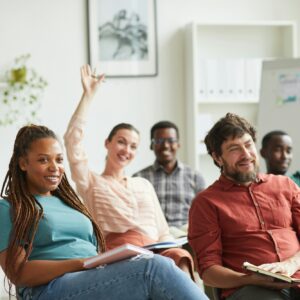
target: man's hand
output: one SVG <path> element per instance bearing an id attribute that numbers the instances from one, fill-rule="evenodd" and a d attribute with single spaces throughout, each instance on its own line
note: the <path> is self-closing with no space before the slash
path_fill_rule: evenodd
<path id="1" fill-rule="evenodd" d="M 299 284 L 293 284 L 286 282 L 280 281 L 272 277 L 255 273 L 247 274 L 235 271 L 225 267 L 218 265 L 213 265 L 207 269 L 203 272 L 202 277 L 204 283 L 210 286 L 222 288 L 237 288 L 248 285 L 255 285 L 264 287 L 272 289 L 280 289 L 289 288 L 295 286 Z"/>
<path id="2" fill-rule="evenodd" d="M 274 278 L 267 276 L 254 273 L 255 274 L 245 275 L 244 279 L 245 281 L 245 285 L 254 285 L 261 286 L 266 288 L 275 289 L 283 289 L 290 288 L 290 287 L 298 285 L 299 284 L 293 284 L 281 281 L 279 281 Z"/>
<path id="3" fill-rule="evenodd" d="M 288 260 L 280 262 L 265 264 L 260 265 L 259 267 L 267 271 L 269 271 L 274 273 L 278 273 L 286 275 L 291 276 L 297 271 L 299 267 L 297 263 L 294 261 L 290 259 L 288 259 Z"/>

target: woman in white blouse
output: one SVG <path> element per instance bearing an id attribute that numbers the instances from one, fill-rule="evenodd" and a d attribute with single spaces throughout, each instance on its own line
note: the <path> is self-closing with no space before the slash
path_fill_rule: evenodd
<path id="1" fill-rule="evenodd" d="M 89 170 L 88 159 L 82 144 L 88 109 L 97 90 L 104 78 L 103 74 L 99 76 L 92 74 L 90 66 L 86 65 L 81 68 L 81 77 L 83 92 L 81 99 L 72 117 L 64 137 L 66 149 L 72 176 L 78 191 L 99 225 L 103 228 L 108 248 L 113 248 L 127 242 L 140 246 L 173 239 L 169 232 L 169 228 L 162 211 L 154 189 L 150 182 L 145 179 L 137 177 L 129 177 L 124 175 L 124 169 L 135 157 L 139 142 L 139 133 L 132 125 L 124 123 L 119 124 L 113 128 L 105 142 L 105 146 L 107 150 L 107 157 L 104 171 L 100 174 Z M 180 248 L 165 249 L 160 254 L 171 257 L 179 267 L 193 278 L 193 261 L 191 255 L 185 250 Z"/>

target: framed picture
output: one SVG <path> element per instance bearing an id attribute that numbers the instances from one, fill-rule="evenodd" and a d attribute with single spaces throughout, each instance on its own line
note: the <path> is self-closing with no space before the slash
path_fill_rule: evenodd
<path id="1" fill-rule="evenodd" d="M 89 47 L 90 63 L 93 68 L 97 68 L 97 73 L 105 73 L 106 77 L 126 77 L 149 76 L 156 76 L 158 72 L 157 43 L 156 20 L 156 4 L 155 0 L 88 0 L 89 30 Z"/>

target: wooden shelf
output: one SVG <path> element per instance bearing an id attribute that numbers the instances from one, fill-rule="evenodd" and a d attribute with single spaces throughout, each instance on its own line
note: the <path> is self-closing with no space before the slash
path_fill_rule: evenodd
<path id="1" fill-rule="evenodd" d="M 220 118 L 228 112 L 236 113 L 244 117 L 256 126 L 257 122 L 258 106 L 260 93 L 259 89 L 260 83 L 260 64 L 265 60 L 294 57 L 297 55 L 296 31 L 296 23 L 291 21 L 256 21 L 254 22 L 217 23 L 192 23 L 187 25 L 186 30 L 185 54 L 186 58 L 187 144 L 188 163 L 203 174 L 208 184 L 214 181 L 219 172 L 216 166 L 208 162 L 208 156 L 205 152 L 205 147 L 201 143 L 207 130 Z M 257 73 L 252 76 L 246 74 Z M 240 81 L 238 87 L 236 81 Z M 209 91 L 214 88 L 214 92 Z"/>

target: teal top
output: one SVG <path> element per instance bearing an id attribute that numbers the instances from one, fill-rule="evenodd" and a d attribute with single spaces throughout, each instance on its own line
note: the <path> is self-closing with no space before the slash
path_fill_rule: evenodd
<path id="1" fill-rule="evenodd" d="M 93 227 L 91 222 L 85 215 L 70 207 L 57 197 L 53 196 L 36 196 L 36 198 L 44 209 L 44 215 L 39 224 L 33 243 L 33 248 L 28 260 L 60 260 L 76 258 L 86 258 L 97 254 L 97 245 L 96 238 L 93 231 Z M 8 201 L 0 199 L 0 252 L 4 250 L 8 247 L 9 239 L 12 228 L 10 205 Z"/>
<path id="2" fill-rule="evenodd" d="M 300 171 L 296 171 L 296 172 L 289 177 L 300 187 Z"/>

